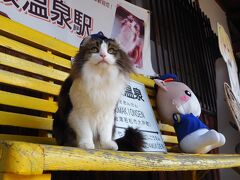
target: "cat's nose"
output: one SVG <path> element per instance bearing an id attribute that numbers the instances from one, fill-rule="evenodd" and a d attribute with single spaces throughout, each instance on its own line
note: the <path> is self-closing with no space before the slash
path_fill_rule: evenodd
<path id="1" fill-rule="evenodd" d="M 101 57 L 104 58 L 106 57 L 106 54 L 100 54 Z"/>

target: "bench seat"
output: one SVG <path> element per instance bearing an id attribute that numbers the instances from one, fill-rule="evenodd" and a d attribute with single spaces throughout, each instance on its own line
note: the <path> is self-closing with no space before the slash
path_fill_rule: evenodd
<path id="1" fill-rule="evenodd" d="M 203 155 L 195 154 L 174 153 L 144 152 L 124 152 L 105 150 L 86 150 L 70 147 L 64 147 L 52 145 L 37 144 L 31 143 L 12 141 L 0 141 L 0 147 L 1 155 L 0 164 L 5 166 L 0 166 L 0 171 L 3 172 L 26 175 L 37 175 L 41 174 L 45 171 L 67 170 L 82 171 L 174 171 L 197 170 L 204 170 L 236 167 L 240 166 L 240 156 L 232 154 L 201 154 Z"/>

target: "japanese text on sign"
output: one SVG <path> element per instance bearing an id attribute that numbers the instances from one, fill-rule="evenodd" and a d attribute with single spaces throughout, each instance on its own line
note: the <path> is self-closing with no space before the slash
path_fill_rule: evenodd
<path id="1" fill-rule="evenodd" d="M 82 38 L 83 37 L 90 35 L 93 29 L 93 18 L 86 14 L 76 9 L 74 9 L 67 5 L 61 0 L 52 0 L 50 4 L 50 0 L 27 0 L 23 1 L 11 0 L 1 0 L 5 5 L 12 6 L 23 12 L 36 18 L 37 18 L 56 24 L 60 27 L 65 29 L 67 28 L 70 32 L 74 33 Z"/>
<path id="2" fill-rule="evenodd" d="M 157 123 L 146 92 L 144 85 L 131 81 L 127 86 L 119 101 L 117 106 L 115 110 L 115 118 L 116 126 L 115 139 L 123 136 L 125 130 L 129 127 L 137 128 L 141 131 L 144 136 L 146 143 L 144 147 L 144 151 L 161 151 L 165 153 L 166 149 L 162 139 L 161 134 L 158 128 Z"/>

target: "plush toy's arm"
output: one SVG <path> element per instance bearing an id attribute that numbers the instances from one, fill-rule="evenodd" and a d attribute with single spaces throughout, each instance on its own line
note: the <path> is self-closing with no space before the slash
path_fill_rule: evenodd
<path id="1" fill-rule="evenodd" d="M 181 121 L 181 115 L 177 113 L 174 113 L 173 116 L 174 123 L 180 123 Z"/>
<path id="2" fill-rule="evenodd" d="M 182 115 L 184 114 L 174 113 L 173 116 L 174 123 L 179 123 L 185 120 L 190 120 L 191 121 L 198 120 L 200 119 L 192 114 L 193 113 Z"/>

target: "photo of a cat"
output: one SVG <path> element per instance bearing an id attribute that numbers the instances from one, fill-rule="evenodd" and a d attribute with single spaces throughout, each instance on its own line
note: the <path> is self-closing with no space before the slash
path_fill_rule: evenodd
<path id="1" fill-rule="evenodd" d="M 138 18 L 121 6 L 118 5 L 116 11 L 114 23 L 111 36 L 113 38 L 118 42 L 120 46 L 129 56 L 134 67 L 138 68 L 142 68 L 143 66 L 142 52 L 144 43 L 144 21 Z"/>

